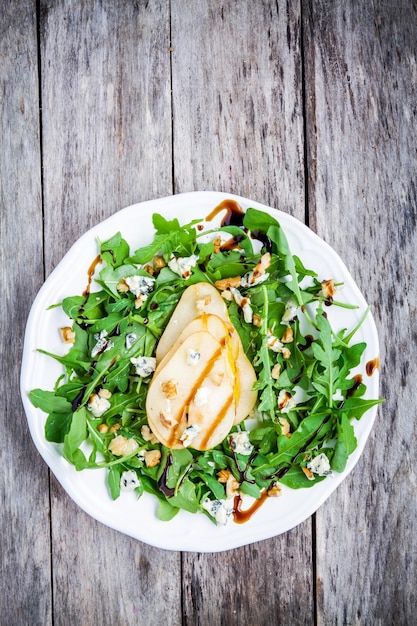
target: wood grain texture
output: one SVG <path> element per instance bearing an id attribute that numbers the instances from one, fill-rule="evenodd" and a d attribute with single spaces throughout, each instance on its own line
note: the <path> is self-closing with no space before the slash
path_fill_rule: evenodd
<path id="1" fill-rule="evenodd" d="M 176 0 L 171 3 L 173 112 L 174 128 L 174 176 L 176 192 L 206 189 L 213 189 L 237 193 L 275 206 L 304 219 L 303 136 L 300 38 L 300 17 L 297 3 L 245 2 L 198 2 L 190 11 L 188 2 Z M 313 571 L 313 548 L 310 522 L 306 522 L 287 535 L 237 550 L 219 554 L 183 555 L 184 613 L 186 624 L 255 624 L 259 626 L 280 623 L 311 624 L 314 618 Z"/>
<path id="2" fill-rule="evenodd" d="M 104 2 L 82 3 L 74 2 L 42 3 L 41 28 L 45 233 L 46 274 L 50 272 L 72 243 L 90 227 L 131 203 L 171 194 L 171 144 L 169 26 L 168 2 Z M 113 531 L 93 520 L 76 506 L 52 479 L 52 516 L 54 611 L 56 624 L 72 626 L 89 624 L 122 625 L 145 623 L 181 623 L 181 584 L 179 555 L 156 550 Z"/>
<path id="3" fill-rule="evenodd" d="M 0 226 L 1 332 L 0 386 L 2 433 L 0 487 L 1 516 L 0 624 L 123 626 L 140 624 L 269 626 L 277 624 L 402 626 L 415 623 L 417 558 L 417 448 L 415 388 L 417 223 L 416 170 L 417 6 L 413 1 L 365 3 L 319 0 L 240 0 L 94 0 L 85 3 L 74 0 L 0 0 Z M 128 204 L 177 192 L 212 189 L 241 194 L 280 208 L 304 220 L 307 203 L 309 224 L 339 252 L 371 304 L 381 339 L 383 404 L 364 454 L 351 475 L 312 518 L 280 537 L 221 553 L 177 553 L 155 549 L 107 528 L 80 510 L 53 478 L 32 445 L 18 397 L 20 358 L 25 320 L 36 291 L 74 241 L 90 227 Z"/>
<path id="4" fill-rule="evenodd" d="M 416 375 L 415 359 L 410 357 L 417 345 L 415 322 L 417 300 L 414 279 L 417 268 L 417 202 L 415 180 L 417 160 L 415 88 L 417 84 L 416 36 L 417 30 L 417 9 L 414 3 L 385 1 L 377 4 L 304 2 L 306 64 L 309 189 L 310 210 L 317 230 L 343 257 L 372 307 L 380 335 L 382 364 L 382 395 L 386 398 L 363 456 L 354 472 L 317 515 L 318 624 L 411 624 L 417 599 L 414 582 L 416 571 L 416 489 L 417 433 L 415 424 L 416 398 L 413 381 Z"/>
<path id="5" fill-rule="evenodd" d="M 120 209 L 133 203 L 172 193 L 170 81 L 169 36 L 169 4 L 167 0 L 152 2 L 110 1 L 85 3 L 74 1 L 67 2 L 42 2 L 41 41 L 43 111 L 45 240 L 55 244 L 46 250 L 46 269 L 48 273 L 75 240 L 93 225 Z"/>
<path id="6" fill-rule="evenodd" d="M 302 97 L 299 2 L 240 2 L 233 0 L 196 3 L 191 12 L 188 0 L 174 0 L 172 4 L 172 67 L 174 132 L 174 168 L 176 192 L 211 189 L 234 193 L 269 204 L 304 219 L 304 185 Z"/>
<path id="7" fill-rule="evenodd" d="M 311 625 L 314 621 L 314 580 L 312 575 L 313 549 L 311 538 L 311 519 L 277 539 L 263 541 L 222 553 L 184 554 L 183 579 L 184 590 L 183 605 L 183 623 L 187 625 L 204 626 L 210 623 L 214 626 L 229 625 L 252 625 L 267 626 L 275 624 Z"/>
<path id="8" fill-rule="evenodd" d="M 20 361 L 26 318 L 33 298 L 42 281 L 42 233 L 38 82 L 35 2 L 23 1 L 18 4 L 8 3 L 3 9 L 0 24 L 0 242 L 0 282 L 1 288 L 0 309 L 1 329 L 0 390 L 1 405 L 0 418 L 2 438 L 0 449 L 0 502 L 1 548 L 0 583 L 2 587 L 0 615 L 0 623 L 50 624 L 52 604 L 50 581 L 50 547 L 48 471 L 31 442 L 26 420 L 19 398 Z"/>

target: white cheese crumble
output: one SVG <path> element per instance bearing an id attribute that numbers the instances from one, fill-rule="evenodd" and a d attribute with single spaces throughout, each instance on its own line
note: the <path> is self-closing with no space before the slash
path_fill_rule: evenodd
<path id="1" fill-rule="evenodd" d="M 225 500 L 215 499 L 217 500 L 211 500 L 207 498 L 203 501 L 202 506 L 215 520 L 219 525 L 226 525 L 230 518 L 233 512 L 233 507 L 232 502 Z"/>
<path id="2" fill-rule="evenodd" d="M 251 305 L 250 299 L 248 296 L 244 296 L 240 293 L 238 289 L 234 287 L 230 287 L 230 290 L 237 305 L 241 307 L 243 313 L 244 319 L 246 323 L 252 323 L 253 317 L 253 311 Z"/>
<path id="3" fill-rule="evenodd" d="M 320 453 L 320 454 L 307 463 L 307 468 L 312 472 L 320 476 L 325 476 L 331 474 L 330 462 L 328 458 L 325 453 Z"/>
<path id="4" fill-rule="evenodd" d="M 204 405 L 208 404 L 209 396 L 209 389 L 206 387 L 200 387 L 197 391 L 194 398 L 194 402 L 195 406 L 200 407 L 204 406 Z"/>
<path id="5" fill-rule="evenodd" d="M 137 275 L 124 278 L 124 282 L 128 285 L 129 289 L 136 297 L 136 298 L 141 297 L 142 303 L 146 300 L 149 294 L 154 290 L 155 278 L 140 275 Z"/>
<path id="6" fill-rule="evenodd" d="M 230 447 L 236 454 L 240 454 L 248 456 L 251 454 L 254 448 L 249 439 L 249 432 L 245 431 L 240 432 L 232 433 L 229 438 L 229 443 Z"/>
<path id="7" fill-rule="evenodd" d="M 172 257 L 168 263 L 168 267 L 175 273 L 185 279 L 191 275 L 191 270 L 197 263 L 198 259 L 198 255 L 192 255 L 188 257 Z"/>
<path id="8" fill-rule="evenodd" d="M 97 394 L 93 394 L 90 398 L 86 407 L 90 410 L 94 417 L 100 417 L 110 408 L 111 404 L 108 399 L 101 397 Z"/>
<path id="9" fill-rule="evenodd" d="M 285 307 L 284 313 L 282 317 L 282 322 L 289 322 L 295 318 L 297 311 L 297 307 L 296 303 L 292 300 L 290 299 L 286 304 L 286 309 Z"/>
<path id="10" fill-rule="evenodd" d="M 186 428 L 180 438 L 180 439 L 184 446 L 185 447 L 189 446 L 199 433 L 200 429 L 198 425 L 194 424 L 192 424 Z"/>
<path id="11" fill-rule="evenodd" d="M 277 337 L 269 330 L 268 329 L 267 336 L 267 347 L 274 352 L 278 352 L 277 353 L 281 352 L 284 346 L 283 345 Z"/>
<path id="12" fill-rule="evenodd" d="M 252 287 L 261 284 L 269 278 L 269 274 L 270 273 L 266 272 L 262 274 L 255 275 L 253 271 L 244 274 L 241 278 L 241 287 L 246 288 Z"/>
<path id="13" fill-rule="evenodd" d="M 122 491 L 132 492 L 137 487 L 141 484 L 136 473 L 134 470 L 129 470 L 123 472 L 121 476 L 120 483 L 120 487 Z"/>
<path id="14" fill-rule="evenodd" d="M 288 413 L 292 409 L 296 407 L 296 403 L 291 393 L 284 389 L 281 389 L 279 393 L 277 401 L 279 409 L 282 413 Z"/>
<path id="15" fill-rule="evenodd" d="M 281 353 L 286 360 L 290 357 L 291 353 L 289 349 L 268 329 L 267 334 L 267 347 L 272 351 L 277 353 Z"/>
<path id="16" fill-rule="evenodd" d="M 99 333 L 94 334 L 94 339 L 97 341 L 91 352 L 91 357 L 94 358 L 99 354 L 113 347 L 113 343 L 107 339 L 108 332 L 105 330 L 103 330 Z"/>
<path id="17" fill-rule="evenodd" d="M 156 357 L 148 357 L 142 356 L 140 357 L 131 357 L 130 362 L 135 366 L 136 374 L 139 376 L 144 378 L 149 376 L 155 371 L 156 367 Z"/>
<path id="18" fill-rule="evenodd" d="M 200 359 L 201 357 L 201 353 L 191 348 L 188 348 L 187 353 L 187 365 L 192 366 L 196 365 Z"/>
<path id="19" fill-rule="evenodd" d="M 129 350 L 135 342 L 137 338 L 137 336 L 136 334 L 132 332 L 133 333 L 129 333 L 126 335 L 125 346 L 126 344 L 126 349 Z"/>

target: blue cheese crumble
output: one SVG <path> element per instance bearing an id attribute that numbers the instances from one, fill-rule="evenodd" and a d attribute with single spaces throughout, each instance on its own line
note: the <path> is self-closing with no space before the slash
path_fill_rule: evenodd
<path id="1" fill-rule="evenodd" d="M 128 350 L 130 349 L 137 339 L 137 335 L 135 333 L 131 332 L 126 335 L 125 343 L 127 351 Z"/>
<path id="2" fill-rule="evenodd" d="M 233 513 L 233 507 L 232 503 L 227 500 L 219 500 L 221 499 L 211 500 L 207 497 L 202 503 L 202 507 L 214 518 L 217 524 L 222 525 L 226 525 Z"/>
<path id="3" fill-rule="evenodd" d="M 140 484 L 139 478 L 134 470 L 129 470 L 123 472 L 121 476 L 120 483 L 120 487 L 122 491 L 133 492 Z"/>
<path id="4" fill-rule="evenodd" d="M 191 348 L 188 348 L 187 353 L 187 365 L 192 366 L 196 365 L 200 359 L 201 357 L 201 353 Z"/>
<path id="5" fill-rule="evenodd" d="M 137 275 L 124 278 L 124 281 L 127 285 L 132 293 L 138 298 L 140 297 L 142 302 L 146 300 L 149 294 L 154 290 L 155 278 L 140 275 Z"/>
<path id="6" fill-rule="evenodd" d="M 330 466 L 330 462 L 328 458 L 325 453 L 321 453 L 307 463 L 307 467 L 310 471 L 319 476 L 326 476 L 332 473 Z"/>
<path id="7" fill-rule="evenodd" d="M 94 339 L 97 341 L 91 352 L 91 357 L 94 358 L 106 350 L 110 349 L 114 344 L 107 338 L 108 332 L 105 330 L 103 330 L 99 333 L 94 334 Z"/>
<path id="8" fill-rule="evenodd" d="M 188 257 L 178 257 L 172 256 L 168 263 L 168 267 L 175 273 L 181 277 L 185 279 L 189 278 L 191 274 L 191 269 L 196 266 L 198 259 L 198 255 L 192 255 Z"/>
<path id="9" fill-rule="evenodd" d="M 89 399 L 87 406 L 88 410 L 92 413 L 94 417 L 100 417 L 110 408 L 111 404 L 107 398 L 102 397 L 97 394 L 92 394 Z"/>
<path id="10" fill-rule="evenodd" d="M 155 371 L 156 367 L 156 357 L 148 357 L 142 356 L 140 357 L 131 357 L 130 362 L 135 366 L 136 374 L 139 376 L 145 378 L 151 375 Z"/>
<path id="11" fill-rule="evenodd" d="M 252 453 L 254 448 L 249 439 L 249 433 L 246 431 L 239 432 L 233 433 L 229 436 L 229 444 L 231 449 L 237 454 L 248 456 Z"/>
<path id="12" fill-rule="evenodd" d="M 184 446 L 184 447 L 188 447 L 196 437 L 199 433 L 200 429 L 198 425 L 194 424 L 192 424 L 185 429 L 180 439 Z"/>

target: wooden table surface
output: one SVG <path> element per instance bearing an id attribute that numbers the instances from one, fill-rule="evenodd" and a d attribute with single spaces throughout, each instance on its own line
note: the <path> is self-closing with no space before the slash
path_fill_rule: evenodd
<path id="1" fill-rule="evenodd" d="M 415 625 L 417 594 L 417 434 L 416 419 L 417 189 L 417 6 L 415 0 L 354 1 L 326 0 L 2 0 L 0 27 L 1 324 L 1 530 L 0 625 L 230 625 L 258 626 L 311 624 Z M 372 307 L 381 343 L 381 395 L 385 398 L 364 453 L 354 471 L 314 516 L 284 535 L 230 551 L 212 554 L 163 551 L 129 538 L 93 520 L 73 503 L 50 473 L 31 441 L 19 394 L 19 378 L 24 330 L 29 309 L 40 286 L 74 241 L 89 228 L 129 204 L 182 192 L 209 189 L 242 195 L 290 213 L 305 222 L 340 254 Z"/>

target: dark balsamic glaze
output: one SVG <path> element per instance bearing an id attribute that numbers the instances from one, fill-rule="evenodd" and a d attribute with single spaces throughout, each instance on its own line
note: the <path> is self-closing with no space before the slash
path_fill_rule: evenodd
<path id="1" fill-rule="evenodd" d="M 232 199 L 224 199 L 218 206 L 214 208 L 206 218 L 206 221 L 210 221 L 220 213 L 225 210 L 226 212 L 221 221 L 221 226 L 228 226 L 232 225 L 234 226 L 243 227 L 243 221 L 245 213 L 238 203 Z"/>
<path id="2" fill-rule="evenodd" d="M 235 496 L 234 503 L 233 519 L 235 523 L 241 524 L 247 522 L 252 516 L 261 506 L 268 497 L 268 492 L 265 490 L 261 495 L 259 499 L 256 499 L 253 503 L 248 509 L 244 510 L 241 509 L 242 499 L 239 495 Z"/>
<path id="3" fill-rule="evenodd" d="M 72 403 L 72 412 L 74 412 L 77 410 L 81 403 L 86 390 L 87 386 L 84 386 L 73 400 Z"/>
<path id="4" fill-rule="evenodd" d="M 311 345 L 314 340 L 314 337 L 311 335 L 306 335 L 304 338 L 306 342 L 305 345 L 299 344 L 298 343 L 298 348 L 300 351 L 304 351 L 308 349 Z"/>
<path id="5" fill-rule="evenodd" d="M 261 242 L 264 249 L 268 252 L 272 252 L 272 242 L 271 240 L 265 232 L 261 230 L 256 230 L 251 232 L 251 238 L 253 239 Z"/>
<path id="6" fill-rule="evenodd" d="M 346 398 L 348 398 L 352 396 L 356 391 L 362 383 L 362 375 L 360 374 L 356 374 L 358 375 L 353 376 L 354 383 L 352 387 L 346 391 Z"/>
<path id="7" fill-rule="evenodd" d="M 175 492 L 175 489 L 168 486 L 167 483 L 169 469 L 173 462 L 172 454 L 168 454 L 167 461 L 165 467 L 158 481 L 158 487 L 164 494 L 167 498 L 174 496 Z"/>
<path id="8" fill-rule="evenodd" d="M 380 360 L 379 356 L 371 360 L 366 363 L 366 373 L 368 376 L 372 376 L 375 371 L 375 370 L 379 369 L 380 365 Z"/>
<path id="9" fill-rule="evenodd" d="M 87 285 L 85 289 L 82 293 L 84 299 L 78 310 L 78 314 L 80 317 L 83 315 L 85 306 L 88 300 L 90 294 L 92 279 L 96 269 L 97 265 L 102 262 L 101 256 L 99 254 L 91 264 L 87 272 L 88 280 Z"/>

